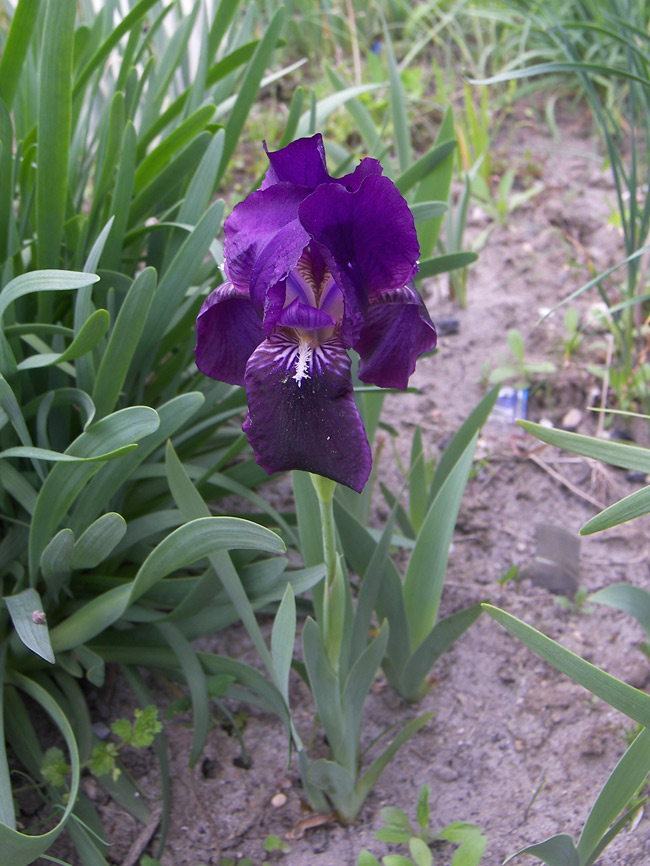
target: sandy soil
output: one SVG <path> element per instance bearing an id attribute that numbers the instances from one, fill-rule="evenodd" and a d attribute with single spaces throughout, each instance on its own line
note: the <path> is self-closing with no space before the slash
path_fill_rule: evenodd
<path id="1" fill-rule="evenodd" d="M 162 866 L 215 866 L 225 857 L 298 866 L 353 866 L 362 846 L 381 856 L 398 849 L 374 840 L 382 805 L 403 807 L 413 818 L 419 787 L 430 784 L 433 827 L 461 819 L 479 824 L 490 839 L 482 864 L 495 866 L 520 847 L 561 831 L 578 835 L 594 799 L 625 748 L 624 732 L 632 727 L 630 721 L 564 677 L 483 616 L 434 669 L 433 687 L 418 707 L 409 707 L 378 679 L 367 704 L 364 738 L 368 743 L 389 724 L 433 709 L 432 722 L 405 746 L 385 772 L 354 826 L 331 825 L 309 830 L 284 853 L 264 854 L 263 842 L 270 833 L 283 838 L 305 814 L 295 766 L 286 766 L 286 742 L 279 721 L 254 708 L 246 708 L 245 740 L 252 757 L 252 768 L 240 769 L 237 739 L 217 725 L 211 732 L 205 754 L 196 767 L 188 769 L 191 716 L 185 715 L 165 725 L 171 751 L 174 814 Z M 559 369 L 548 386 L 540 385 L 532 396 L 528 417 L 560 423 L 570 409 L 581 410 L 580 431 L 593 433 L 596 423 L 586 407 L 597 397 L 597 381 L 586 372 L 586 363 L 601 361 L 598 333 L 585 339 L 576 357 L 565 367 L 561 341 L 565 334 L 561 311 L 538 326 L 539 315 L 588 279 L 590 263 L 598 271 L 621 258 L 622 241 L 608 220 L 615 207 L 614 189 L 591 140 L 567 122 L 560 142 L 532 124 L 513 124 L 500 149 L 530 183 L 532 165 L 545 189 L 492 234 L 468 280 L 468 308 L 461 311 L 448 295 L 446 278 L 424 287 L 433 318 L 457 317 L 459 333 L 441 338 L 439 354 L 420 363 L 412 381 L 419 394 L 388 397 L 385 419 L 400 428 L 405 453 L 414 424 L 421 424 L 428 451 L 433 457 L 485 392 L 484 371 L 507 357 L 506 331 L 515 326 L 524 334 L 527 358 L 553 360 Z M 525 454 L 538 443 L 524 438 L 517 426 L 495 420 L 485 427 L 479 448 L 486 462 L 467 487 L 450 560 L 442 613 L 485 599 L 512 612 L 607 671 L 642 689 L 650 680 L 650 666 L 639 649 L 643 632 L 628 616 L 591 604 L 561 606 L 556 595 L 527 577 L 501 585 L 497 581 L 514 564 L 524 571 L 534 558 L 537 525 L 556 524 L 574 533 L 599 509 L 584 494 L 605 506 L 635 489 L 622 471 L 596 466 L 546 447 L 531 460 Z M 579 586 L 589 592 L 621 580 L 648 585 L 647 519 L 581 541 Z M 91 777 L 85 787 L 98 806 L 113 841 L 108 860 L 121 865 L 142 828 L 109 800 Z M 624 831 L 598 862 L 604 866 L 641 866 L 650 860 L 650 820 L 644 816 L 633 830 Z M 211 646 L 256 665 L 256 657 L 240 627 L 217 635 Z M 154 754 L 136 756 L 130 770 L 154 804 L 158 789 Z M 95 695 L 97 721 L 111 722 L 129 695 L 118 687 Z M 313 707 L 306 689 L 296 680 L 292 694 L 298 725 L 308 732 L 313 721 Z M 470 215 L 469 238 L 477 236 L 490 220 L 477 208 Z M 396 473 L 388 447 L 380 465 L 383 477 L 391 481 Z M 160 682 L 154 688 L 163 708 L 178 696 Z M 443 846 L 434 850 L 436 864 L 450 864 L 453 849 Z M 598 297 L 589 295 L 576 303 L 583 315 Z M 275 808 L 271 798 L 280 793 L 287 800 Z"/>

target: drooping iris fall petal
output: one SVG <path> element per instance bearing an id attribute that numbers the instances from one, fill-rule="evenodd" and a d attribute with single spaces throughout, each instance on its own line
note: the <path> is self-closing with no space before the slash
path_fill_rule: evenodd
<path id="1" fill-rule="evenodd" d="M 321 475 L 342 483 L 360 492 L 365 484 L 371 468 L 371 453 L 363 425 L 354 401 L 349 358 L 343 346 L 335 340 L 316 348 L 303 360 L 307 368 L 300 379 L 298 361 L 299 345 L 280 334 L 272 336 L 259 345 L 248 362 L 245 379 L 248 402 L 248 415 L 243 428 L 255 453 L 257 461 L 268 473 L 298 469 Z"/>
<path id="2" fill-rule="evenodd" d="M 264 338 L 260 319 L 247 295 L 237 291 L 231 283 L 224 283 L 209 295 L 202 307 L 197 320 L 197 337 L 196 360 L 198 368 L 207 376 L 236 385 L 243 385 L 246 365 L 251 354 Z"/>
<path id="3" fill-rule="evenodd" d="M 359 379 L 383 387 L 406 389 L 410 375 L 414 372 L 418 356 L 436 347 L 436 333 L 425 306 L 418 292 L 407 286 L 401 289 L 385 293 L 372 300 L 359 337 L 353 347 L 360 354 Z"/>

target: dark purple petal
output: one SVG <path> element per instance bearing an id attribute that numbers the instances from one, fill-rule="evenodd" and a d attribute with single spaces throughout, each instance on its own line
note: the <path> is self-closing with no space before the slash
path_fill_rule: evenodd
<path id="1" fill-rule="evenodd" d="M 406 389 L 410 375 L 414 372 L 417 359 L 422 353 L 434 349 L 437 341 L 435 329 L 420 295 L 414 288 L 406 287 L 380 296 L 371 302 L 365 322 L 354 348 L 360 354 L 359 379 L 382 387 Z"/>
<path id="2" fill-rule="evenodd" d="M 303 303 L 297 299 L 282 311 L 277 320 L 277 325 L 281 327 L 286 327 L 304 330 L 313 330 L 330 327 L 334 327 L 336 323 L 332 317 L 322 310 L 312 306 Z"/>
<path id="3" fill-rule="evenodd" d="M 278 151 L 269 153 L 264 142 L 270 164 L 261 188 L 265 189 L 280 182 L 286 182 L 315 189 L 320 184 L 332 181 L 327 171 L 322 137 L 319 133 L 310 138 L 302 138 L 295 141 Z"/>
<path id="4" fill-rule="evenodd" d="M 285 305 L 286 293 L 286 285 L 285 281 L 281 281 L 267 290 L 266 294 L 261 294 L 254 306 L 263 319 L 262 327 L 265 335 L 269 335 L 275 327 L 278 319 Z"/>
<path id="5" fill-rule="evenodd" d="M 260 320 L 253 307 L 248 296 L 238 291 L 231 283 L 227 282 L 220 286 L 208 296 L 201 309 L 197 321 L 197 344 L 195 352 L 197 367 L 207 376 L 236 385 L 243 385 L 246 365 L 251 354 L 264 338 Z"/>
<path id="6" fill-rule="evenodd" d="M 370 158 L 364 158 L 359 164 L 352 173 L 340 178 L 335 179 L 336 183 L 340 184 L 350 191 L 356 191 L 366 177 L 376 175 L 382 175 L 383 171 L 381 164 L 378 160 Z"/>
<path id="7" fill-rule="evenodd" d="M 356 192 L 349 192 L 338 184 L 322 185 L 299 206 L 300 221 L 314 239 L 345 298 L 344 340 L 348 339 L 345 334 L 352 332 L 356 338 L 361 321 L 366 313 L 369 301 L 382 293 L 401 288 L 411 280 L 417 271 L 419 247 L 413 219 L 406 202 L 390 179 L 371 175 L 365 179 Z"/>
<path id="8" fill-rule="evenodd" d="M 243 428 L 255 453 L 256 460 L 268 473 L 296 469 L 312 472 L 344 484 L 359 492 L 363 489 L 371 470 L 371 453 L 363 425 L 354 401 L 348 356 L 340 342 L 332 340 L 314 349 L 310 357 L 302 356 L 303 374 L 298 375 L 299 345 L 278 333 L 264 341 L 251 356 L 247 366 L 245 380 L 249 410 Z"/>
<path id="9" fill-rule="evenodd" d="M 296 264 L 309 240 L 308 236 L 297 219 L 299 204 L 310 191 L 305 188 L 282 183 L 265 190 L 257 190 L 236 206 L 224 224 L 225 242 L 224 249 L 228 277 L 238 289 L 251 292 L 252 301 L 262 313 L 266 290 L 284 279 Z"/>

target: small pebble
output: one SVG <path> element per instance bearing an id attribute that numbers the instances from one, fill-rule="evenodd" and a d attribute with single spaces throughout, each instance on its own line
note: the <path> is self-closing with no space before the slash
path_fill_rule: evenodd
<path id="1" fill-rule="evenodd" d="M 572 431 L 578 428 L 583 419 L 583 412 L 575 407 L 567 411 L 562 420 L 561 427 L 566 430 Z"/>
<path id="2" fill-rule="evenodd" d="M 92 777 L 88 777 L 83 780 L 82 785 L 84 792 L 89 799 L 94 801 L 98 800 L 100 793 L 99 786 Z"/>
<path id="3" fill-rule="evenodd" d="M 274 809 L 278 809 L 284 806 L 287 802 L 287 796 L 282 793 L 278 793 L 273 796 L 271 803 Z"/>
<path id="4" fill-rule="evenodd" d="M 92 731 L 99 739 L 103 740 L 107 739 L 110 734 L 110 728 L 102 722 L 98 722 L 92 725 Z"/>

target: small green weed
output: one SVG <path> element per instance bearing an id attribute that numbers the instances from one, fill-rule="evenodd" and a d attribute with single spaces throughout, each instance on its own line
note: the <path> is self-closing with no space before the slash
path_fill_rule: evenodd
<path id="1" fill-rule="evenodd" d="M 381 861 L 384 866 L 433 866 L 433 856 L 430 846 L 435 842 L 444 841 L 458 846 L 450 866 L 476 866 L 480 863 L 488 840 L 477 825 L 460 821 L 451 823 L 438 832 L 431 832 L 429 803 L 430 787 L 427 783 L 420 790 L 416 810 L 416 826 L 414 827 L 403 810 L 395 807 L 384 807 L 380 813 L 385 825 L 376 832 L 376 840 L 396 844 L 403 844 L 408 846 L 410 858 L 402 855 L 385 855 Z M 363 849 L 359 854 L 356 866 L 380 866 L 380 862 L 368 849 Z"/>
<path id="2" fill-rule="evenodd" d="M 511 168 L 506 170 L 495 187 L 489 186 L 481 175 L 477 175 L 473 188 L 473 193 L 490 216 L 498 222 L 501 226 L 505 226 L 514 212 L 540 193 L 544 187 L 541 182 L 536 182 L 524 189 L 518 190 L 514 186 L 517 178 L 515 170 Z"/>
<path id="3" fill-rule="evenodd" d="M 523 335 L 518 329 L 513 328 L 508 331 L 507 342 L 512 356 L 490 372 L 487 377 L 490 384 L 509 382 L 516 388 L 523 388 L 528 387 L 534 383 L 537 376 L 553 375 L 556 371 L 556 365 L 549 361 L 539 361 L 535 362 L 528 360 L 525 356 L 525 344 Z"/>
<path id="4" fill-rule="evenodd" d="M 517 587 L 521 581 L 520 567 L 519 565 L 513 564 L 504 572 L 501 575 L 497 580 L 499 586 L 503 587 L 508 583 L 513 581 Z"/>
<path id="5" fill-rule="evenodd" d="M 559 606 L 564 608 L 575 614 L 588 612 L 590 606 L 586 604 L 588 593 L 584 588 L 579 588 L 576 592 L 572 600 L 566 596 L 562 595 L 557 596 L 556 602 Z"/>
<path id="6" fill-rule="evenodd" d="M 115 782 L 122 771 L 116 763 L 120 752 L 126 745 L 138 749 L 145 748 L 151 745 L 156 734 L 162 730 L 162 725 L 158 719 L 158 709 L 151 704 L 142 710 L 135 709 L 133 723 L 125 718 L 116 720 L 111 726 L 111 732 L 118 738 L 118 742 L 106 741 L 99 742 L 93 749 L 91 759 L 85 764 L 96 777 L 111 774 Z M 44 781 L 56 788 L 67 786 L 67 776 L 72 770 L 65 760 L 63 751 L 57 747 L 51 747 L 46 750 L 41 767 L 41 774 Z"/>

